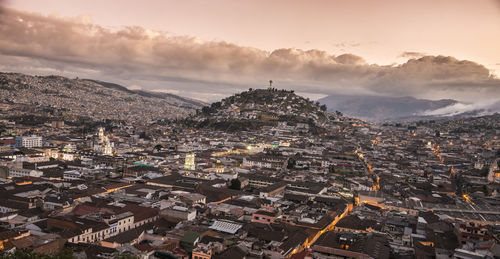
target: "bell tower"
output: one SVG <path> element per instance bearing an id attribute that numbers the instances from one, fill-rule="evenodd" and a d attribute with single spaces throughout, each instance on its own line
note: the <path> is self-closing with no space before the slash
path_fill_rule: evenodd
<path id="1" fill-rule="evenodd" d="M 195 170 L 195 154 L 192 152 L 190 152 L 186 154 L 184 168 L 188 170 Z"/>

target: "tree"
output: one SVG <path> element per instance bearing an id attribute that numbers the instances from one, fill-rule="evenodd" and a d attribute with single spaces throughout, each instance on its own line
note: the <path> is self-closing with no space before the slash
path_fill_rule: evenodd
<path id="1" fill-rule="evenodd" d="M 456 180 L 456 194 L 460 196 L 461 196 L 463 192 L 463 188 L 464 182 L 462 176 L 458 176 Z"/>
<path id="2" fill-rule="evenodd" d="M 295 168 L 296 162 L 296 160 L 292 157 L 290 158 L 289 158 L 287 166 L 287 169 L 291 169 Z"/>
<path id="3" fill-rule="evenodd" d="M 10 254 L 6 254 L 2 255 L 2 258 L 13 259 L 67 259 L 74 258 L 73 254 L 73 250 L 69 248 L 64 248 L 56 254 L 50 255 L 34 253 L 33 251 L 22 250 L 20 249 L 16 250 L 14 253 Z"/>
<path id="4" fill-rule="evenodd" d="M 327 106 L 324 104 L 320 106 L 320 109 L 325 112 L 327 110 Z"/>
<path id="5" fill-rule="evenodd" d="M 113 256 L 113 258 L 120 259 L 136 259 L 139 257 L 137 256 L 129 253 L 125 253 L 119 254 L 115 253 Z"/>
<path id="6" fill-rule="evenodd" d="M 487 185 L 483 185 L 483 190 L 482 190 L 485 195 L 485 196 L 489 196 L 490 194 L 489 190 Z"/>
<path id="7" fill-rule="evenodd" d="M 163 147 L 161 144 L 158 144 L 154 146 L 154 150 L 157 150 L 155 151 L 160 152 Z"/>
<path id="8" fill-rule="evenodd" d="M 231 181 L 230 189 L 239 190 L 241 190 L 241 181 L 237 178 L 233 179 Z"/>

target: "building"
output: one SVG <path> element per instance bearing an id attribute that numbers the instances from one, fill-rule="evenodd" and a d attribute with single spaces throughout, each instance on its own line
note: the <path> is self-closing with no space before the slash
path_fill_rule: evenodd
<path id="1" fill-rule="evenodd" d="M 195 154 L 192 152 L 190 152 L 186 154 L 184 168 L 188 170 L 194 170 L 196 169 L 195 162 Z"/>
<path id="2" fill-rule="evenodd" d="M 37 147 L 41 147 L 43 143 L 42 142 L 42 137 L 33 135 L 31 136 L 17 136 L 15 139 L 15 146 L 18 147 L 23 147 L 30 148 Z"/>
<path id="3" fill-rule="evenodd" d="M 52 121 L 51 124 L 52 127 L 55 128 L 63 128 L 64 126 L 64 121 Z"/>
<path id="4" fill-rule="evenodd" d="M 64 172 L 63 175 L 64 180 L 79 180 L 82 176 L 82 174 L 77 170 L 69 170 Z"/>
<path id="5" fill-rule="evenodd" d="M 179 220 L 191 221 L 195 219 L 196 217 L 196 210 L 180 206 L 174 206 L 171 208 L 167 208 L 161 211 L 160 214 L 167 217 L 172 219 Z"/>
<path id="6" fill-rule="evenodd" d="M 271 208 L 263 207 L 257 211 L 252 214 L 252 217 L 251 222 L 257 223 L 268 224 L 274 223 L 274 222 L 280 215 L 280 213 Z"/>
<path id="7" fill-rule="evenodd" d="M 133 213 L 129 212 L 125 212 L 118 215 L 111 215 L 109 219 L 105 219 L 105 221 L 109 226 L 109 235 L 111 235 L 112 236 L 129 230 L 135 228 L 135 219 Z"/>
<path id="8" fill-rule="evenodd" d="M 212 243 L 206 244 L 199 243 L 197 247 L 192 251 L 192 258 L 195 259 L 211 259 L 212 255 L 213 245 Z"/>
<path id="9" fill-rule="evenodd" d="M 161 173 L 160 169 L 155 167 L 147 166 L 133 166 L 131 167 L 126 167 L 124 170 L 123 176 L 126 177 L 130 177 L 135 178 L 143 176 L 149 173 Z"/>
<path id="10" fill-rule="evenodd" d="M 43 172 L 38 170 L 27 169 L 19 168 L 10 168 L 9 171 L 9 177 L 39 177 L 43 176 Z"/>
<path id="11" fill-rule="evenodd" d="M 97 135 L 98 138 L 97 143 L 94 143 L 94 151 L 104 155 L 109 156 L 113 155 L 114 147 L 114 143 L 111 142 L 104 132 L 104 128 L 100 127 L 98 132 Z"/>

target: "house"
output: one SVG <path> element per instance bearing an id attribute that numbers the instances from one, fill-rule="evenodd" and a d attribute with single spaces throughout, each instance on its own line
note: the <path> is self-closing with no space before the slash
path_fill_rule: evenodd
<path id="1" fill-rule="evenodd" d="M 122 212 L 130 212 L 133 214 L 134 218 L 134 227 L 137 227 L 154 221 L 158 219 L 159 215 L 159 209 L 155 208 L 146 207 L 133 204 L 128 204 L 122 208 Z"/>
<path id="2" fill-rule="evenodd" d="M 256 223 L 270 224 L 275 222 L 277 218 L 281 215 L 278 211 L 271 208 L 263 207 L 257 211 L 252 214 L 252 217 L 251 222 Z"/>
<path id="3" fill-rule="evenodd" d="M 18 177 L 18 178 L 27 177 L 41 177 L 43 176 L 43 172 L 38 170 L 35 170 L 20 168 L 11 167 L 9 170 L 9 177 L 13 178 Z"/>
<path id="4" fill-rule="evenodd" d="M 191 221 L 195 219 L 197 214 L 195 209 L 179 206 L 172 206 L 174 207 L 164 209 L 160 211 L 160 215 L 162 215 L 172 219 L 181 221 L 185 220 L 187 221 Z"/>
<path id="5" fill-rule="evenodd" d="M 197 245 L 200 240 L 200 234 L 196 232 L 190 231 L 186 231 L 180 241 L 180 243 L 181 247 L 185 249 L 187 251 L 192 251 Z"/>

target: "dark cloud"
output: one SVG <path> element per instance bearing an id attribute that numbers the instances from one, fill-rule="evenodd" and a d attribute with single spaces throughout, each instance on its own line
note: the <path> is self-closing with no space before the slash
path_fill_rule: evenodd
<path id="1" fill-rule="evenodd" d="M 198 94 L 219 96 L 262 84 L 272 78 L 280 87 L 293 88 L 298 91 L 317 94 L 350 93 L 364 93 L 394 95 L 410 95 L 418 97 L 490 98 L 499 92 L 499 80 L 492 77 L 484 66 L 476 63 L 443 56 L 421 56 L 414 52 L 406 52 L 405 57 L 411 58 L 404 64 L 393 66 L 382 66 L 368 63 L 361 57 L 352 54 L 332 55 L 322 50 L 278 49 L 271 52 L 224 42 L 205 41 L 189 36 L 171 36 L 167 33 L 149 30 L 139 27 L 126 27 L 115 31 L 93 24 L 85 23 L 77 19 L 67 19 L 43 16 L 7 9 L 0 17 L 0 54 L 2 59 L 0 69 L 4 70 L 47 74 L 52 73 L 110 80 L 128 85 L 139 85 L 148 89 L 166 89 L 177 90 L 180 94 L 194 97 Z"/>
<path id="2" fill-rule="evenodd" d="M 6 2 L 5 0 L 0 0 L 0 14 L 4 13 L 3 12 L 4 4 L 5 6 Z M 0 22 L 1 24 L 1 19 Z"/>

